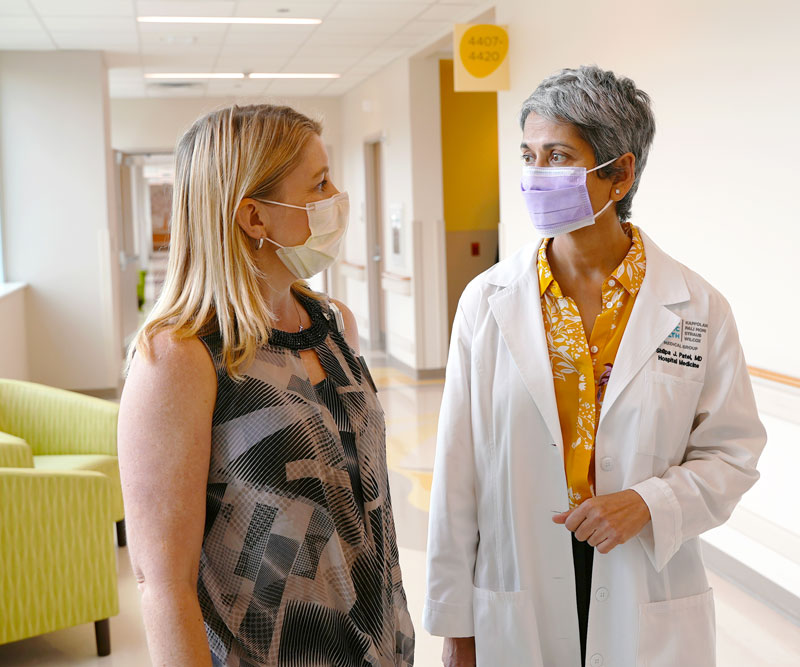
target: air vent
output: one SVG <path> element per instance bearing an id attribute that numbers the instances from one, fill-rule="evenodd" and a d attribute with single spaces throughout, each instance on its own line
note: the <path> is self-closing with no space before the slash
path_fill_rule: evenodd
<path id="1" fill-rule="evenodd" d="M 165 89 L 185 89 L 195 87 L 202 87 L 202 83 L 194 81 L 161 81 L 154 83 L 147 83 L 149 87 Z"/>

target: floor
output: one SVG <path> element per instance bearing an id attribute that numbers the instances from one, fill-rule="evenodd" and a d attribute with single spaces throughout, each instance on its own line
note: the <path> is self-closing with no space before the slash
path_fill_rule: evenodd
<path id="1" fill-rule="evenodd" d="M 417 632 L 416 664 L 420 667 L 440 666 L 441 639 L 429 636 L 420 625 L 424 595 L 427 518 L 438 411 L 443 385 L 439 380 L 415 380 L 397 369 L 386 366 L 381 357 L 371 357 L 371 366 L 387 419 L 387 452 L 401 561 L 409 606 Z M 150 665 L 139 607 L 139 594 L 129 564 L 127 549 L 118 549 L 119 568 L 120 614 L 111 620 L 112 655 L 99 659 L 95 653 L 93 625 L 88 624 L 9 644 L 0 647 L 0 664 L 4 667 L 40 666 L 77 667 L 146 667 Z M 800 664 L 800 628 L 710 571 L 709 577 L 717 605 L 718 647 L 718 667 L 795 667 Z"/>

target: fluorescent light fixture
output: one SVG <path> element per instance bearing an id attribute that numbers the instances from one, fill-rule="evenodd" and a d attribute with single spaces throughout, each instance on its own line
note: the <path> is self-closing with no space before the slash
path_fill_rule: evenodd
<path id="1" fill-rule="evenodd" d="M 340 74 L 332 73 L 251 73 L 248 78 L 255 79 L 335 79 L 340 77 Z"/>
<path id="2" fill-rule="evenodd" d="M 173 24 L 180 23 L 207 24 L 253 24 L 286 25 L 316 25 L 322 23 L 321 19 L 311 18 L 270 18 L 248 17 L 204 17 L 192 16 L 188 17 L 178 16 L 138 16 L 137 21 L 143 23 L 169 23 Z"/>
<path id="3" fill-rule="evenodd" d="M 147 79 L 245 79 L 245 73 L 147 73 L 143 76 Z"/>

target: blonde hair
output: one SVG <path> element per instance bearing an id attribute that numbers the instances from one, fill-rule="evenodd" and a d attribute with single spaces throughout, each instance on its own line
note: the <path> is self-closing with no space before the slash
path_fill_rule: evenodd
<path id="1" fill-rule="evenodd" d="M 300 161 L 303 148 L 313 134 L 321 135 L 322 125 L 289 107 L 265 105 L 230 106 L 208 114 L 197 120 L 178 142 L 176 152 L 168 267 L 162 291 L 152 311 L 132 342 L 128 356 L 129 363 L 135 350 L 150 358 L 153 336 L 167 330 L 180 339 L 197 335 L 210 327 L 218 328 L 222 341 L 222 361 L 230 377 L 241 378 L 241 369 L 251 361 L 257 349 L 268 342 L 275 318 L 265 302 L 259 288 L 259 280 L 264 278 L 254 259 L 254 243 L 236 223 L 236 211 L 244 197 L 269 198 Z M 292 291 L 318 298 L 304 282 L 295 282 Z"/>

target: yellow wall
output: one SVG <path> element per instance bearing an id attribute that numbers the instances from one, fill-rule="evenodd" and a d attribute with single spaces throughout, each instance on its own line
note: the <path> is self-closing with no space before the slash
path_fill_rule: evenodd
<path id="1" fill-rule="evenodd" d="M 440 60 L 441 121 L 445 231 L 496 230 L 499 217 L 497 113 L 497 93 L 468 92 L 456 93 L 453 89 L 453 60 Z"/>

